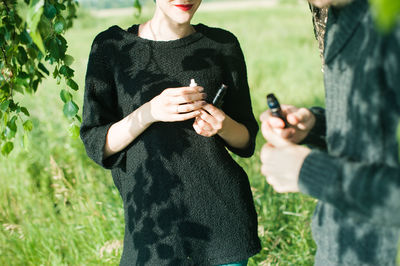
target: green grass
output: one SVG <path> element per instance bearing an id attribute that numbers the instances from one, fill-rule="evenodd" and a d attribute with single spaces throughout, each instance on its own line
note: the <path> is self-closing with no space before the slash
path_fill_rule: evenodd
<path id="1" fill-rule="evenodd" d="M 30 148 L 27 152 L 18 146 L 8 158 L 0 157 L 0 265 L 116 265 L 120 259 L 124 227 L 122 202 L 109 174 L 89 160 L 79 139 L 71 139 L 67 134 L 68 123 L 62 114 L 62 103 L 59 97 L 59 88 L 53 80 L 47 80 L 35 96 L 22 101 L 30 107 L 35 127 L 30 140 Z M 194 21 L 225 28 L 233 32 L 239 39 L 246 58 L 254 111 L 257 117 L 266 108 L 265 95 L 273 91 L 282 102 L 300 106 L 323 105 L 323 89 L 321 68 L 317 45 L 313 37 L 311 19 L 306 3 L 299 5 L 281 5 L 271 9 L 221 12 L 199 12 Z M 259 150 L 265 141 L 258 135 L 256 155 L 249 159 L 235 157 L 248 173 L 250 178 L 259 219 L 259 233 L 264 249 L 250 261 L 250 265 L 312 265 L 315 246 L 311 238 L 309 225 L 315 200 L 299 194 L 276 194 L 266 183 L 265 179 L 260 173 Z M 146 11 L 141 18 L 123 17 L 100 19 L 91 17 L 88 12 L 82 12 L 75 26 L 67 35 L 69 47 L 68 53 L 75 57 L 74 66 L 76 79 L 82 88 L 75 96 L 78 102 L 82 101 L 83 83 L 91 42 L 96 34 L 114 24 L 124 27 L 145 20 L 150 12 Z"/>

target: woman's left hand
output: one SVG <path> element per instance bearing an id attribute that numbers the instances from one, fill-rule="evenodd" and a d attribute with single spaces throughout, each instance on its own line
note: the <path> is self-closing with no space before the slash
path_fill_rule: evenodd
<path id="1" fill-rule="evenodd" d="M 193 127 L 198 134 L 206 137 L 210 137 L 215 135 L 219 133 L 223 130 L 225 122 L 227 117 L 225 113 L 220 109 L 216 107 L 211 104 L 207 104 L 202 107 L 200 115 L 196 117 Z"/>

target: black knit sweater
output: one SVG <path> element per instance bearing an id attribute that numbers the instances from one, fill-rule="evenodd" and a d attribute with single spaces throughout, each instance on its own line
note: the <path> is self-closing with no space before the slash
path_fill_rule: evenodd
<path id="1" fill-rule="evenodd" d="M 352 4 L 340 9 L 330 8 L 327 25 L 325 54 L 326 122 L 326 137 L 327 151 L 313 150 L 306 159 L 301 169 L 299 186 L 301 191 L 319 199 L 312 225 L 313 237 L 317 244 L 316 265 L 372 265 L 395 265 L 400 229 L 400 168 L 398 152 L 397 129 L 400 119 L 400 24 L 389 34 L 385 35 L 377 30 L 367 0 L 354 0 Z M 322 116 L 318 115 L 316 131 L 325 132 Z M 322 138 L 316 138 L 318 143 Z"/>
<path id="2" fill-rule="evenodd" d="M 243 260 L 257 253 L 261 249 L 257 233 L 257 219 L 247 174 L 232 158 L 226 148 L 243 157 L 250 157 L 253 153 L 258 126 L 252 112 L 244 58 L 237 39 L 229 32 L 200 24 L 194 26 L 196 32 L 184 38 L 172 41 L 154 41 L 143 39 L 137 36 L 138 25 L 134 25 L 126 31 L 115 26 L 99 34 L 94 40 L 88 63 L 81 132 L 81 136 L 89 156 L 103 167 L 112 169 L 112 176 L 124 202 L 125 220 L 125 236 L 121 265 L 213 265 Z M 246 126 L 250 134 L 250 145 L 245 149 L 234 149 L 217 136 L 209 138 L 197 135 L 192 126 L 193 120 L 172 123 L 162 122 L 154 123 L 121 152 L 103 160 L 103 149 L 107 132 L 110 126 L 153 98 L 167 88 L 188 86 L 191 78 L 206 89 L 208 103 L 222 82 L 229 87 L 222 109 L 229 117 Z"/>

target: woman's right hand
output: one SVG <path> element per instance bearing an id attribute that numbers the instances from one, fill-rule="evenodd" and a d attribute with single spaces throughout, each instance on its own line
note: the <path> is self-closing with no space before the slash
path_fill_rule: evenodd
<path id="1" fill-rule="evenodd" d="M 203 93 L 203 88 L 199 86 L 194 87 L 187 87 L 171 88 L 165 89 L 162 93 L 155 97 L 150 101 L 150 113 L 153 120 L 152 122 L 159 122 L 157 121 L 167 122 L 182 121 L 190 119 L 200 115 L 200 110 L 206 103 L 204 100 L 207 94 Z"/>

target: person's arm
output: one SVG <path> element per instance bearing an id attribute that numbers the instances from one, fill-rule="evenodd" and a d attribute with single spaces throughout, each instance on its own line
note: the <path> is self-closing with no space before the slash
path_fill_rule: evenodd
<path id="1" fill-rule="evenodd" d="M 331 204 L 342 211 L 354 216 L 359 216 L 366 217 L 373 223 L 385 225 L 400 226 L 400 167 L 392 167 L 382 164 L 373 164 L 365 162 L 354 162 L 344 159 L 331 156 L 324 152 L 320 151 L 314 150 L 305 159 L 300 172 L 299 181 L 299 185 L 300 191 L 323 201 Z"/>
<path id="2" fill-rule="evenodd" d="M 143 105 L 121 120 L 113 124 L 108 131 L 104 148 L 104 159 L 122 150 L 126 147 L 133 141 L 154 122 L 171 122 L 182 121 L 194 118 L 200 114 L 199 110 L 206 103 L 202 100 L 205 98 L 202 87 L 196 86 L 198 87 L 189 87 L 171 88 L 165 89 L 162 93 Z"/>
<path id="3" fill-rule="evenodd" d="M 323 151 L 317 150 L 307 151 L 301 146 L 286 143 L 266 125 L 262 127 L 265 137 L 279 148 L 264 146 L 261 155 L 261 159 L 263 163 L 263 174 L 271 176 L 274 188 L 282 192 L 296 191 L 300 191 L 334 206 L 343 212 L 351 216 L 367 219 L 372 223 L 384 226 L 400 226 L 400 165 L 392 166 L 381 163 L 359 162 L 352 161 L 346 158 L 341 158 L 330 155 Z M 385 76 L 383 86 L 387 85 L 385 90 L 392 90 L 397 106 L 400 106 L 400 91 L 398 90 L 400 82 L 400 28 L 398 27 L 386 40 L 383 51 L 383 72 Z"/>
<path id="4" fill-rule="evenodd" d="M 255 147 L 255 140 L 258 130 L 258 124 L 254 117 L 252 109 L 249 88 L 247 78 L 247 71 L 244 56 L 239 43 L 234 35 L 226 31 L 222 33 L 225 42 L 229 41 L 230 45 L 228 49 L 224 49 L 222 57 L 224 58 L 224 84 L 228 86 L 227 92 L 224 99 L 224 103 L 221 109 L 219 109 L 209 103 L 204 107 L 201 116 L 197 118 L 193 126 L 198 134 L 209 137 L 217 134 L 220 139 L 224 142 L 226 147 L 234 153 L 242 157 L 249 157 L 253 155 Z"/>

